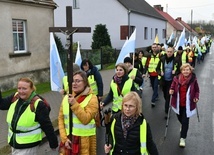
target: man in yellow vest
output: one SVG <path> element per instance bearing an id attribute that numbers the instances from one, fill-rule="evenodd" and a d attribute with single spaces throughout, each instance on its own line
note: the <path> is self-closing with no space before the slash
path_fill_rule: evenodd
<path id="1" fill-rule="evenodd" d="M 183 47 L 181 46 L 179 46 L 177 52 L 174 53 L 175 59 L 176 62 L 178 66 L 176 67 L 179 68 L 183 65 L 181 64 L 184 64 L 188 62 L 188 55 L 187 57 L 186 51 L 183 51 Z M 176 73 L 178 75 L 180 73 L 180 69 L 178 69 Z"/>
<path id="2" fill-rule="evenodd" d="M 143 76 L 145 77 L 147 70 L 150 77 L 150 80 L 153 91 L 153 93 L 151 101 L 151 106 L 154 107 L 155 107 L 155 102 L 158 98 L 158 74 L 156 70 L 158 64 L 160 60 L 159 57 L 157 45 L 158 44 L 154 43 L 152 45 L 152 51 L 151 56 L 148 57 L 146 63 L 144 72 Z"/>

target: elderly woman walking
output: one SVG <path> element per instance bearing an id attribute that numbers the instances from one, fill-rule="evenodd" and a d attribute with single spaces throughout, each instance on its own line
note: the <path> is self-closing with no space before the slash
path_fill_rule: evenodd
<path id="1" fill-rule="evenodd" d="M 198 102 L 199 98 L 199 87 L 196 76 L 193 72 L 193 70 L 192 66 L 188 63 L 184 64 L 180 67 L 180 69 L 181 73 L 179 75 L 175 76 L 172 82 L 169 92 L 172 96 L 171 100 L 171 104 L 172 108 L 175 112 L 180 123 L 181 123 L 180 140 L 179 146 L 181 147 L 185 147 L 186 143 L 185 142 L 187 135 L 187 134 L 189 127 L 189 117 L 190 117 L 196 113 L 196 103 Z"/>

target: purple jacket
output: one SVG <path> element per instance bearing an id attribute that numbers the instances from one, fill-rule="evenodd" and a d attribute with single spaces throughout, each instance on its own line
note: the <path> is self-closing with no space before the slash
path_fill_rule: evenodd
<path id="1" fill-rule="evenodd" d="M 192 75 L 192 77 L 189 82 L 188 86 L 188 90 L 186 96 L 187 94 L 187 99 L 186 103 L 188 102 L 190 106 L 189 108 L 191 112 L 193 110 L 196 108 L 196 103 L 192 100 L 196 98 L 199 99 L 199 87 L 196 76 L 193 72 Z M 178 105 L 177 102 L 179 103 L 179 99 L 178 97 L 179 93 L 179 89 L 180 85 L 178 81 L 178 76 L 175 76 L 172 82 L 170 89 L 174 90 L 174 93 L 172 95 L 171 102 L 171 106 L 176 109 L 178 108 L 177 105 Z M 188 105 L 187 103 L 186 106 Z M 189 97 L 189 101 L 188 99 Z"/>

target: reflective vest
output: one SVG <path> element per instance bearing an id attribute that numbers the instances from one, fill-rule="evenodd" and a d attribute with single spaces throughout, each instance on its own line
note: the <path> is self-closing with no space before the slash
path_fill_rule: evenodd
<path id="1" fill-rule="evenodd" d="M 142 57 L 141 63 L 142 61 L 142 66 L 145 67 L 146 62 L 147 58 L 148 57 Z"/>
<path id="2" fill-rule="evenodd" d="M 187 56 L 188 56 L 188 61 L 189 63 L 193 62 L 194 53 L 191 51 L 190 51 Z"/>
<path id="3" fill-rule="evenodd" d="M 92 88 L 93 94 L 97 95 L 98 93 L 98 89 L 97 84 L 95 80 L 94 75 L 89 75 L 88 80 L 91 90 Z"/>
<path id="4" fill-rule="evenodd" d="M 201 47 L 201 53 L 206 53 L 206 46 L 204 45 L 202 46 Z"/>
<path id="5" fill-rule="evenodd" d="M 87 124 L 85 125 L 81 123 L 81 122 L 74 113 L 72 113 L 73 125 L 72 131 L 72 135 L 79 136 L 91 136 L 96 134 L 95 120 L 93 119 Z M 68 95 L 66 95 L 63 99 L 62 105 L 63 107 L 64 124 L 67 136 L 70 132 L 69 119 L 69 112 L 70 104 L 68 102 Z M 89 102 L 91 99 L 93 94 L 89 94 L 80 104 L 80 105 L 82 108 L 86 107 Z"/>
<path id="6" fill-rule="evenodd" d="M 157 56 L 155 57 L 152 55 L 149 62 L 148 67 L 148 71 L 149 73 L 156 72 L 156 68 L 160 60 L 159 57 L 159 55 L 155 55 Z"/>
<path id="7" fill-rule="evenodd" d="M 135 68 L 131 69 L 133 70 L 128 74 L 129 77 L 134 76 L 136 77 L 137 73 L 137 69 Z M 139 85 L 138 84 L 134 82 L 134 84 L 137 90 L 139 90 Z"/>
<path id="8" fill-rule="evenodd" d="M 63 84 L 64 90 L 68 95 L 69 92 L 68 84 L 69 86 L 68 82 L 68 79 L 67 78 L 69 77 L 65 76 L 63 78 Z"/>
<path id="9" fill-rule="evenodd" d="M 182 53 L 181 60 L 182 65 L 183 64 L 187 63 L 187 62 L 186 58 L 187 54 L 184 50 Z M 177 54 L 177 53 L 176 51 L 174 54 L 175 58 Z"/>
<path id="10" fill-rule="evenodd" d="M 147 137 L 147 124 L 145 119 L 144 119 L 142 124 L 140 126 L 140 146 L 141 144 L 140 149 L 141 155 L 148 155 L 148 152 L 146 147 L 147 139 L 146 141 Z M 117 119 L 114 119 L 111 125 L 111 130 L 113 142 L 113 147 L 111 153 L 110 151 L 110 155 L 112 155 L 114 149 L 115 143 L 115 136 L 114 131 L 116 120 Z"/>
<path id="11" fill-rule="evenodd" d="M 118 112 L 117 111 L 122 109 L 122 97 L 127 94 L 127 93 L 131 91 L 131 86 L 132 88 L 133 81 L 132 79 L 128 79 L 124 84 L 124 85 L 121 92 L 119 93 L 121 93 L 119 96 L 118 91 L 118 87 L 116 83 L 112 80 L 110 86 L 112 90 L 113 94 L 113 100 L 112 109 L 114 112 Z"/>
<path id="12" fill-rule="evenodd" d="M 39 123 L 37 122 L 35 122 L 35 118 L 36 114 L 35 113 L 31 111 L 30 104 L 28 106 L 25 110 L 21 115 L 17 121 L 17 124 L 15 129 L 12 129 L 12 125 L 11 124 L 15 110 L 18 100 L 18 99 L 12 103 L 8 111 L 7 115 L 8 131 L 8 143 L 10 143 L 12 136 L 13 136 L 18 144 L 27 144 L 37 142 L 42 140 L 43 134 Z M 35 109 L 37 108 L 38 104 L 41 99 L 37 99 L 34 104 Z M 14 130 L 18 131 L 15 134 Z M 23 106 L 22 104 L 21 106 Z M 17 115 L 19 115 L 18 113 Z"/>

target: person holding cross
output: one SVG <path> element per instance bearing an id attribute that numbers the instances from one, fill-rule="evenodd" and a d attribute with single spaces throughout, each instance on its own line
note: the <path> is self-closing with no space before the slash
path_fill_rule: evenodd
<path id="1" fill-rule="evenodd" d="M 60 155 L 66 155 L 67 152 L 72 152 L 72 155 L 79 155 L 77 154 L 86 155 L 96 155 L 96 132 L 95 119 L 94 121 L 95 116 L 98 112 L 98 100 L 96 95 L 92 91 L 90 87 L 86 73 L 83 71 L 78 71 L 73 74 L 72 93 L 65 95 L 62 101 L 59 112 L 58 119 L 59 130 L 61 142 L 59 152 L 60 150 Z M 69 113 L 69 108 L 72 112 L 72 121 L 70 123 Z M 72 122 L 72 129 L 70 132 L 70 124 Z M 72 131 L 72 135 L 69 135 L 71 131 Z"/>

